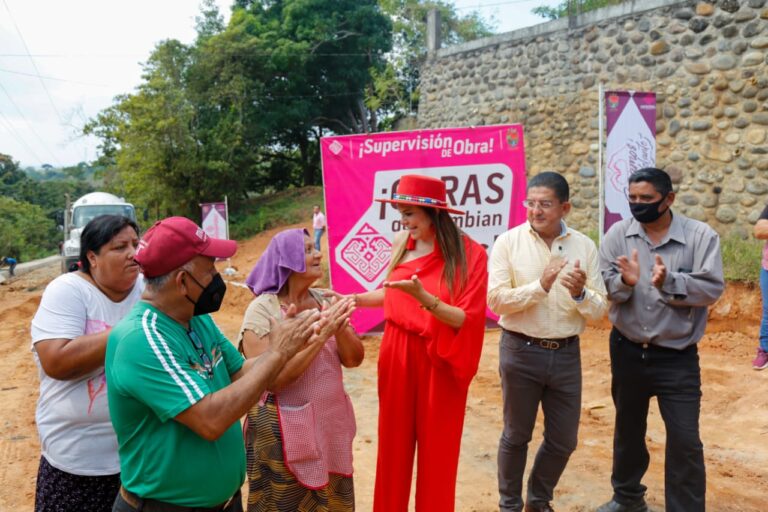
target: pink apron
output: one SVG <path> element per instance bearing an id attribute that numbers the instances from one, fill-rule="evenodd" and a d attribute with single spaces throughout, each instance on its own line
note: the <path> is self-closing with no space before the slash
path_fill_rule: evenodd
<path id="1" fill-rule="evenodd" d="M 335 337 L 330 337 L 311 364 L 299 378 L 275 395 L 282 437 L 284 462 L 291 472 L 302 485 L 311 489 L 323 488 L 329 483 L 329 473 L 351 476 L 353 472 L 352 442 L 356 433 L 356 424 L 351 400 L 344 390 L 341 364 L 338 355 Z"/>

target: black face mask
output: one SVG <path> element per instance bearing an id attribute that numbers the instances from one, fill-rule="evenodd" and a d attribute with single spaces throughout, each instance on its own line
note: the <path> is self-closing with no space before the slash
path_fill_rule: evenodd
<path id="1" fill-rule="evenodd" d="M 189 296 L 185 295 L 188 300 L 194 304 L 193 316 L 197 316 L 218 311 L 220 309 L 226 290 L 226 284 L 218 272 L 208 285 L 204 288 L 188 271 L 187 274 L 203 291 L 196 302 L 192 300 Z"/>
<path id="2" fill-rule="evenodd" d="M 659 212 L 659 208 L 667 196 L 663 196 L 659 201 L 651 203 L 634 203 L 630 202 L 629 205 L 632 216 L 639 222 L 644 224 L 653 222 L 660 218 L 669 208 Z"/>

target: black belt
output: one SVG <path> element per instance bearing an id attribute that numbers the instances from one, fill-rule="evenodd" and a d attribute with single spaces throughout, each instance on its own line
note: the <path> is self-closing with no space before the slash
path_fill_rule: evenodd
<path id="1" fill-rule="evenodd" d="M 132 507 L 143 512 L 225 512 L 235 500 L 241 499 L 241 491 L 239 490 L 227 501 L 219 505 L 212 507 L 189 507 L 162 502 L 157 500 L 141 498 L 135 494 L 121 486 L 119 491 L 122 499 Z"/>
<path id="2" fill-rule="evenodd" d="M 611 329 L 615 331 L 618 337 L 628 342 L 633 346 L 638 347 L 642 347 L 642 349 L 654 351 L 675 353 L 680 354 L 697 351 L 697 343 L 692 343 L 681 349 L 661 346 L 655 343 L 635 341 L 629 338 L 622 333 L 615 326 Z"/>
<path id="3" fill-rule="evenodd" d="M 524 341 L 528 344 L 533 344 L 548 350 L 557 350 L 565 347 L 572 343 L 577 342 L 580 338 L 576 335 L 564 338 L 538 338 L 526 335 L 526 334 L 511 331 L 504 329 L 509 334 Z"/>

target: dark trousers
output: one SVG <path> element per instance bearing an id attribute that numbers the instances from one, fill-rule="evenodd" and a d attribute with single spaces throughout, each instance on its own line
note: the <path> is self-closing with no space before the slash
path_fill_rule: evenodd
<path id="1" fill-rule="evenodd" d="M 85 476 L 68 473 L 54 467 L 41 455 L 37 478 L 35 496 L 35 512 L 79 511 L 100 512 L 109 512 L 115 497 L 120 487 L 120 474 L 97 476 Z"/>
<path id="2" fill-rule="evenodd" d="M 113 505 L 112 512 L 209 512 L 213 511 L 224 512 L 243 512 L 241 491 L 239 489 L 229 504 L 225 507 L 187 507 L 170 504 L 165 504 L 155 500 L 146 500 L 133 496 L 139 502 L 135 507 L 122 496 L 122 491 L 118 493 Z"/>
<path id="3" fill-rule="evenodd" d="M 628 340 L 615 327 L 610 333 L 610 348 L 612 379 L 612 395 L 616 411 L 612 481 L 615 501 L 626 505 L 644 498 L 646 487 L 640 483 L 649 465 L 649 455 L 646 444 L 647 417 L 650 398 L 656 396 L 667 434 L 665 459 L 665 503 L 667 512 L 703 512 L 705 508 L 705 469 L 702 444 L 699 433 L 701 386 L 699 360 L 696 344 L 681 351 L 636 343 Z"/>
<path id="4" fill-rule="evenodd" d="M 544 439 L 538 451 L 528 480 L 526 501 L 532 505 L 542 505 L 552 501 L 554 489 L 565 468 L 571 454 L 576 448 L 581 405 L 581 390 L 582 386 L 580 352 L 578 341 L 557 350 L 548 350 L 525 341 L 504 330 L 500 342 L 500 369 L 504 409 L 504 427 L 498 450 L 498 475 L 500 499 L 499 505 L 502 512 L 523 511 L 522 481 L 526 463 L 528 444 L 531 439 L 540 402 L 544 415 Z"/>

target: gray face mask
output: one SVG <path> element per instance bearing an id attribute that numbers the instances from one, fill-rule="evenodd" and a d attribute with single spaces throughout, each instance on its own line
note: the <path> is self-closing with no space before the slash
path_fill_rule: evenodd
<path id="1" fill-rule="evenodd" d="M 218 272 L 207 286 L 203 287 L 188 271 L 187 274 L 203 291 L 196 302 L 186 295 L 185 296 L 190 302 L 194 304 L 193 316 L 197 316 L 215 312 L 220 309 L 226 290 L 226 285 L 223 279 Z"/>
<path id="2" fill-rule="evenodd" d="M 651 203 L 634 203 L 630 202 L 629 205 L 632 216 L 639 222 L 644 224 L 653 222 L 662 216 L 669 208 L 659 212 L 659 208 L 666 198 L 666 195 L 659 200 L 659 201 Z"/>

